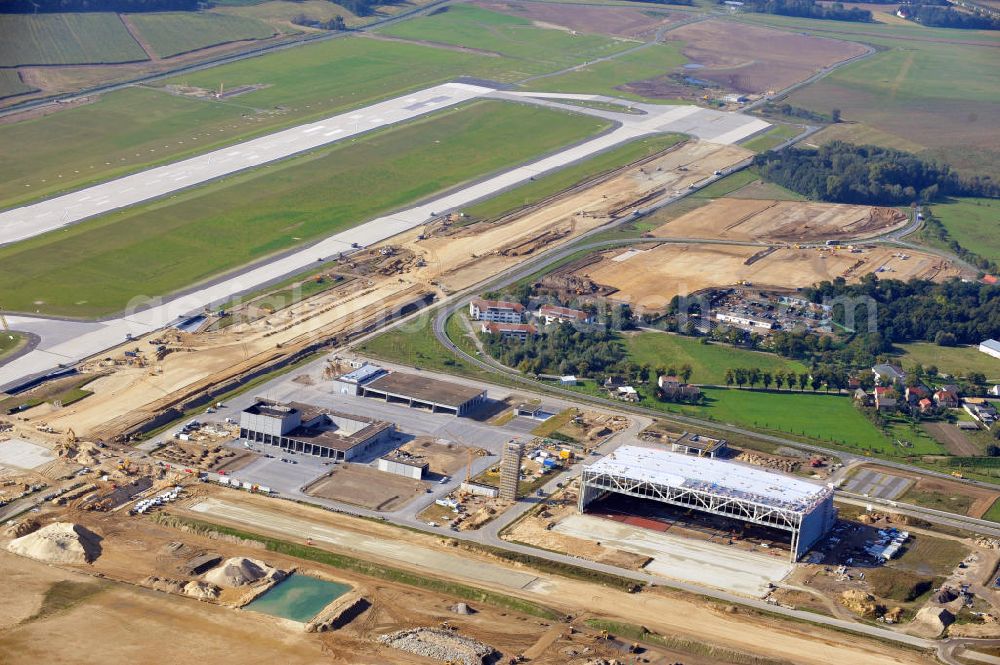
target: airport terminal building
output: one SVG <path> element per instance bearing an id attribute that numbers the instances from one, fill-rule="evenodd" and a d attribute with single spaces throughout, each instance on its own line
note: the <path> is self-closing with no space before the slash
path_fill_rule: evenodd
<path id="1" fill-rule="evenodd" d="M 274 446 L 279 450 L 306 454 L 341 461 L 351 461 L 358 457 L 381 449 L 390 443 L 395 431 L 394 424 L 361 416 L 346 414 L 295 402 L 285 404 L 260 398 L 240 414 L 240 437 L 248 441 Z"/>
<path id="2" fill-rule="evenodd" d="M 707 457 L 692 456 L 664 450 L 625 445 L 583 470 L 580 479 L 579 509 L 584 512 L 590 503 L 611 493 L 622 494 L 725 517 L 791 533 L 791 560 L 796 561 L 832 528 L 836 517 L 832 487 L 755 468 Z"/>

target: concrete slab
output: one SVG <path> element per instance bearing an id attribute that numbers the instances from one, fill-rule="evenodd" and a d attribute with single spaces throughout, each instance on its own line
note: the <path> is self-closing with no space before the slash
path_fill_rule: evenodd
<path id="1" fill-rule="evenodd" d="M 645 568 L 646 572 L 664 577 L 717 588 L 752 597 L 763 597 L 768 591 L 768 584 L 782 580 L 791 572 L 792 566 L 783 558 L 754 554 L 717 544 L 694 540 L 619 523 L 604 518 L 577 514 L 562 520 L 553 528 L 559 533 L 600 543 L 605 546 L 654 558 Z"/>
<path id="2" fill-rule="evenodd" d="M 50 450 L 42 446 L 21 439 L 14 438 L 0 442 L 0 465 L 27 470 L 32 470 L 56 459 L 56 455 Z"/>
<path id="3" fill-rule="evenodd" d="M 890 500 L 895 500 L 904 494 L 915 481 L 910 478 L 881 472 L 871 469 L 862 469 L 853 475 L 842 487 L 846 490 L 858 494 Z"/>

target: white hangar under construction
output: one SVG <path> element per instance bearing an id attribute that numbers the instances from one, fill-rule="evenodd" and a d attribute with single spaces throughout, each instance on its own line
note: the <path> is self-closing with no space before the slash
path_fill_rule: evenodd
<path id="1" fill-rule="evenodd" d="M 583 512 L 591 502 L 614 493 L 645 499 L 789 532 L 791 536 L 791 560 L 795 561 L 832 528 L 836 517 L 832 487 L 759 469 L 712 458 L 690 456 L 662 450 L 626 445 L 584 469 L 581 474 L 579 508 Z"/>

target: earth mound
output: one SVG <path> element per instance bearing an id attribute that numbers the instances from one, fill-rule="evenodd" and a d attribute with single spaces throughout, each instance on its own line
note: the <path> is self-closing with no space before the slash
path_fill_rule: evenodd
<path id="1" fill-rule="evenodd" d="M 244 586 L 272 576 L 280 579 L 284 574 L 261 561 L 242 557 L 235 557 L 226 560 L 221 565 L 205 574 L 204 579 L 209 582 L 219 587 L 230 588 Z"/>
<path id="2" fill-rule="evenodd" d="M 93 561 L 101 554 L 100 537 L 82 526 L 65 522 L 57 522 L 11 541 L 6 548 L 12 553 L 49 563 L 64 564 L 85 564 Z"/>

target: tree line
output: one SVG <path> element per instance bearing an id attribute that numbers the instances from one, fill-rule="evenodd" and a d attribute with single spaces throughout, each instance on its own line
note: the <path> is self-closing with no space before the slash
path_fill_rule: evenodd
<path id="1" fill-rule="evenodd" d="M 744 9 L 755 12 L 797 17 L 860 22 L 873 22 L 871 11 L 856 8 L 847 8 L 840 2 L 824 5 L 812 0 L 744 0 Z M 719 4 L 723 4 L 725 0 L 719 0 Z"/>
<path id="2" fill-rule="evenodd" d="M 516 368 L 525 373 L 575 374 L 586 376 L 596 373 L 627 373 L 626 352 L 613 331 L 603 328 L 592 330 L 579 330 L 567 323 L 551 327 L 524 341 L 513 339 L 502 339 L 500 335 L 483 334 L 482 338 L 485 349 L 490 356 L 507 366 Z"/>
<path id="3" fill-rule="evenodd" d="M 1000 29 L 1000 20 L 986 14 L 977 12 L 967 12 L 956 10 L 945 0 L 938 0 L 922 1 L 918 0 L 900 5 L 899 10 L 909 20 L 931 27 L 962 29 L 971 29 L 994 30 Z"/>
<path id="4" fill-rule="evenodd" d="M 921 201 L 931 201 L 947 196 L 1000 197 L 1000 185 L 989 178 L 962 178 L 947 165 L 925 160 L 907 152 L 870 145 L 856 145 L 835 141 L 814 149 L 790 147 L 757 155 L 753 160 L 762 177 L 810 198 L 831 202 L 873 205 L 903 205 Z"/>
<path id="5" fill-rule="evenodd" d="M 1000 286 L 969 282 L 956 278 L 940 283 L 919 279 L 906 280 L 880 279 L 869 273 L 856 284 L 848 284 L 843 280 L 825 281 L 814 287 L 805 290 L 806 296 L 814 302 L 843 297 L 856 300 L 862 312 L 856 312 L 856 321 L 864 322 L 867 318 L 867 303 L 872 302 L 876 305 L 877 331 L 859 329 L 868 334 L 879 334 L 887 344 L 920 341 L 934 342 L 943 346 L 959 344 L 977 344 L 987 338 L 1000 338 Z M 833 321 L 843 324 L 849 314 L 842 305 L 834 305 Z"/>
<path id="6" fill-rule="evenodd" d="M 773 384 L 780 392 L 786 385 L 790 391 L 797 387 L 802 392 L 809 386 L 814 392 L 825 386 L 826 391 L 837 390 L 848 387 L 849 383 L 849 374 L 845 369 L 831 365 L 820 365 L 810 372 L 778 371 L 763 370 L 756 367 L 727 369 L 725 373 L 725 381 L 727 386 L 736 386 L 741 389 L 746 385 L 752 389 L 759 385 L 768 391 Z"/>

